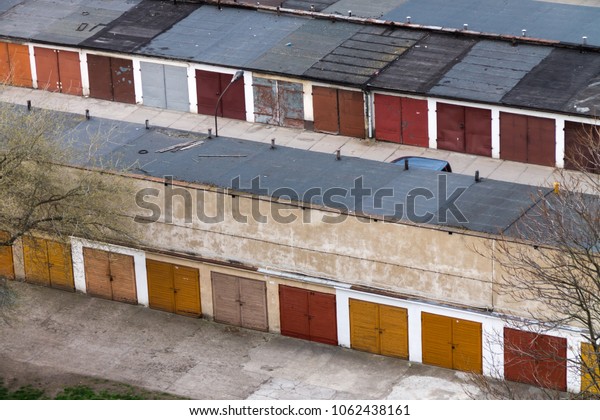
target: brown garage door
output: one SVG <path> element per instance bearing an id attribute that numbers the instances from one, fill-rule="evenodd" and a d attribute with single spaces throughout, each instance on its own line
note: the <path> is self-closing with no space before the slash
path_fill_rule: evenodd
<path id="1" fill-rule="evenodd" d="M 0 82 L 10 84 L 15 86 L 30 87 L 32 86 L 32 80 L 28 46 L 16 44 L 0 42 Z"/>
<path id="2" fill-rule="evenodd" d="M 590 343 L 582 343 L 581 349 L 582 365 L 582 373 L 581 388 L 582 392 L 587 392 L 596 394 L 600 394 L 600 367 L 598 354 L 595 353 L 593 347 Z"/>
<path id="3" fill-rule="evenodd" d="M 424 147 L 428 147 L 428 114 L 427 101 L 417 99 L 391 96 L 387 95 L 375 94 L 374 100 L 375 112 L 375 126 L 376 138 L 380 140 L 396 142 L 411 145 Z"/>
<path id="4" fill-rule="evenodd" d="M 196 83 L 198 107 L 198 113 L 210 115 L 214 115 L 218 99 L 222 92 L 230 83 L 233 76 L 228 74 L 196 70 Z M 244 83 L 243 79 L 237 81 L 230 87 L 222 98 L 217 110 L 217 115 L 223 117 L 242 120 L 246 120 L 246 113 Z"/>
<path id="5" fill-rule="evenodd" d="M 72 261 L 69 247 L 61 243 L 39 238 L 23 237 L 23 246 L 25 273 L 26 281 L 34 283 L 70 291 L 74 291 L 74 283 L 72 269 Z"/>
<path id="6" fill-rule="evenodd" d="M 566 339 L 546 335 L 504 328 L 504 375 L 507 380 L 515 381 L 558 390 L 566 391 L 566 349 L 567 343 Z"/>
<path id="7" fill-rule="evenodd" d="M 313 93 L 314 129 L 318 131 L 355 137 L 364 138 L 365 133 L 364 101 L 362 92 L 342 90 L 317 86 L 313 86 Z"/>
<path id="8" fill-rule="evenodd" d="M 461 152 L 486 156 L 491 156 L 491 111 L 483 109 L 441 103 L 437 103 L 437 118 L 438 130 L 437 145 L 439 149 Z"/>
<path id="9" fill-rule="evenodd" d="M 35 47 L 34 50 L 38 82 L 38 88 L 55 92 L 59 92 L 76 95 L 82 95 L 82 90 L 81 73 L 79 55 L 77 52 L 49 49 L 47 48 Z"/>
<path id="10" fill-rule="evenodd" d="M 148 279 L 149 295 L 149 304 L 151 308 L 163 310 L 183 315 L 197 317 L 201 316 L 200 294 L 199 281 L 199 274 L 197 269 L 153 260 L 147 260 L 146 263 Z"/>
<path id="11" fill-rule="evenodd" d="M 212 272 L 211 275 L 213 294 L 214 317 L 216 321 L 248 328 L 266 331 L 268 330 L 268 325 L 266 299 L 266 286 L 264 282 L 220 273 Z"/>
<path id="12" fill-rule="evenodd" d="M 102 56 L 91 54 L 87 54 L 87 60 L 90 88 L 90 96 L 95 98 L 133 104 L 135 101 L 135 92 L 133 76 L 133 64 L 131 60 L 124 59 L 113 57 Z"/>
<path id="13" fill-rule="evenodd" d="M 134 261 L 132 256 L 115 253 L 89 248 L 83 248 L 84 261 L 87 293 L 94 296 L 112 300 L 135 304 L 137 303 L 137 299 L 135 279 Z"/>
<path id="14" fill-rule="evenodd" d="M 577 123 L 566 120 L 564 129 L 565 133 L 565 168 L 569 169 L 582 170 L 600 174 L 600 155 L 598 152 L 600 149 L 600 127 L 588 124 Z"/>
<path id="15" fill-rule="evenodd" d="M 363 301 L 350 298 L 350 313 L 351 347 L 355 349 L 390 356 L 408 359 L 408 317 L 406 309 Z"/>
<path id="16" fill-rule="evenodd" d="M 0 277 L 5 278 L 14 279 L 14 271 L 12 247 L 8 246 L 0 246 Z M 9 237 L 9 233 L 0 231 L 0 241 L 6 241 Z"/>
<path id="17" fill-rule="evenodd" d="M 480 323 L 422 312 L 422 345 L 423 363 L 453 369 L 470 372 L 482 373 L 482 352 L 481 327 Z"/>
<path id="18" fill-rule="evenodd" d="M 536 117 L 500 112 L 500 156 L 502 159 L 548 166 L 555 166 L 555 121 L 552 119 Z"/>
<path id="19" fill-rule="evenodd" d="M 328 344 L 337 345 L 337 327 L 335 295 L 311 291 L 294 287 L 280 285 L 279 288 L 281 329 L 281 333 L 285 335 Z"/>

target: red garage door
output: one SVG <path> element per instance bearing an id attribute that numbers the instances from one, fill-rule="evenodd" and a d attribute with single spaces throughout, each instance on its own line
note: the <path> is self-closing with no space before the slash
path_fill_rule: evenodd
<path id="1" fill-rule="evenodd" d="M 375 94 L 374 102 L 375 104 L 375 127 L 376 139 L 381 140 L 388 141 L 424 147 L 428 147 L 428 134 L 427 101 L 422 100 L 385 95 Z"/>
<path id="2" fill-rule="evenodd" d="M 133 77 L 133 61 L 114 57 L 101 56 L 88 54 L 87 59 L 90 88 L 90 96 L 95 98 L 109 100 L 126 103 L 135 103 L 135 91 Z"/>
<path id="3" fill-rule="evenodd" d="M 222 92 L 230 83 L 232 79 L 233 75 L 197 70 L 196 71 L 196 81 L 198 108 L 198 113 L 210 115 L 214 115 L 218 99 Z M 222 98 L 217 111 L 217 115 L 222 117 L 242 120 L 246 120 L 246 115 L 244 85 L 243 78 L 232 84 Z"/>
<path id="4" fill-rule="evenodd" d="M 566 391 L 566 349 L 567 343 L 566 339 L 512 329 L 504 328 L 504 373 L 505 379 L 563 391 Z"/>
<path id="5" fill-rule="evenodd" d="M 311 291 L 294 287 L 279 285 L 281 334 L 289 336 L 328 344 L 337 345 L 337 328 L 335 295 Z"/>
<path id="6" fill-rule="evenodd" d="M 438 127 L 437 140 L 437 145 L 439 149 L 461 152 L 486 156 L 491 156 L 491 111 L 483 109 L 453 105 L 442 103 L 437 103 L 437 123 Z"/>
<path id="7" fill-rule="evenodd" d="M 500 156 L 502 159 L 548 166 L 555 166 L 555 121 L 550 119 L 500 112 Z"/>
<path id="8" fill-rule="evenodd" d="M 34 50 L 38 83 L 38 88 L 55 92 L 59 92 L 76 95 L 82 95 L 82 87 L 79 54 L 75 52 L 35 47 Z"/>
<path id="9" fill-rule="evenodd" d="M 600 126 L 565 121 L 565 168 L 569 169 L 582 170 L 588 171 L 594 173 L 600 173 Z"/>
<path id="10" fill-rule="evenodd" d="M 324 87 L 314 86 L 313 93 L 314 128 L 317 131 L 336 134 L 340 134 L 352 137 L 365 138 L 365 133 L 364 101 L 362 92 L 356 91 L 349 91 Z"/>

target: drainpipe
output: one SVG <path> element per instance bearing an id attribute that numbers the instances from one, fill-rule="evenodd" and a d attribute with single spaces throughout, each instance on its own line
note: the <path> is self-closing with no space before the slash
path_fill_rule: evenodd
<path id="1" fill-rule="evenodd" d="M 365 114 L 367 119 L 368 133 L 368 139 L 372 139 L 374 135 L 374 129 L 372 108 L 372 96 L 370 91 L 365 89 L 363 93 L 365 97 L 364 104 L 365 110 Z"/>

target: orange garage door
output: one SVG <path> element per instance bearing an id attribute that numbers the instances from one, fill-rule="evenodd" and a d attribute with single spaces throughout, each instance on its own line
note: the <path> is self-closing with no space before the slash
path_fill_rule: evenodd
<path id="1" fill-rule="evenodd" d="M 423 363 L 453 369 L 470 372 L 482 373 L 482 350 L 481 327 L 480 323 L 422 312 L 422 345 Z"/>
<path id="2" fill-rule="evenodd" d="M 149 296 L 149 304 L 151 308 L 162 310 L 188 316 L 201 317 L 200 291 L 199 282 L 199 273 L 197 269 L 153 260 L 147 260 L 146 263 L 148 280 Z"/>
<path id="3" fill-rule="evenodd" d="M 350 313 L 351 347 L 355 349 L 384 355 L 408 359 L 408 318 L 407 309 L 357 300 L 350 298 Z"/>
<path id="4" fill-rule="evenodd" d="M 83 248 L 84 261 L 87 293 L 93 296 L 129 303 L 136 304 L 137 300 L 134 265 L 134 261 L 132 256 L 88 248 Z"/>
<path id="5" fill-rule="evenodd" d="M 32 87 L 32 80 L 28 46 L 16 44 L 0 42 L 0 83 L 7 83 L 15 86 Z"/>
<path id="6" fill-rule="evenodd" d="M 0 246 L 0 277 L 14 279 L 14 271 L 13 258 L 12 247 L 8 246 Z M 0 242 L 9 239 L 9 233 L 0 231 Z"/>
<path id="7" fill-rule="evenodd" d="M 26 281 L 29 282 L 66 290 L 70 291 L 74 291 L 74 285 L 72 269 L 72 262 L 70 248 L 64 244 L 57 242 L 39 238 L 23 237 L 23 249 Z"/>
<path id="8" fill-rule="evenodd" d="M 590 343 L 582 343 L 582 377 L 581 388 L 582 392 L 588 392 L 596 394 L 600 394 L 600 367 L 598 354 L 595 353 L 593 347 Z"/>

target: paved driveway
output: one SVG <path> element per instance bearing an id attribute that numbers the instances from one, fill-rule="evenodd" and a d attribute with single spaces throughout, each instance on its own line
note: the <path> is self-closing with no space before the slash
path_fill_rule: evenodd
<path id="1" fill-rule="evenodd" d="M 46 371 L 62 374 L 87 375 L 121 382 L 196 399 L 468 399 L 466 390 L 475 391 L 463 373 L 311 342 L 232 327 L 200 319 L 193 319 L 144 308 L 22 283 L 12 283 L 19 296 L 18 305 L 9 316 L 9 323 L 0 323 L 0 377 L 6 376 L 8 370 L 17 375 L 21 366 L 42 373 Z"/>

